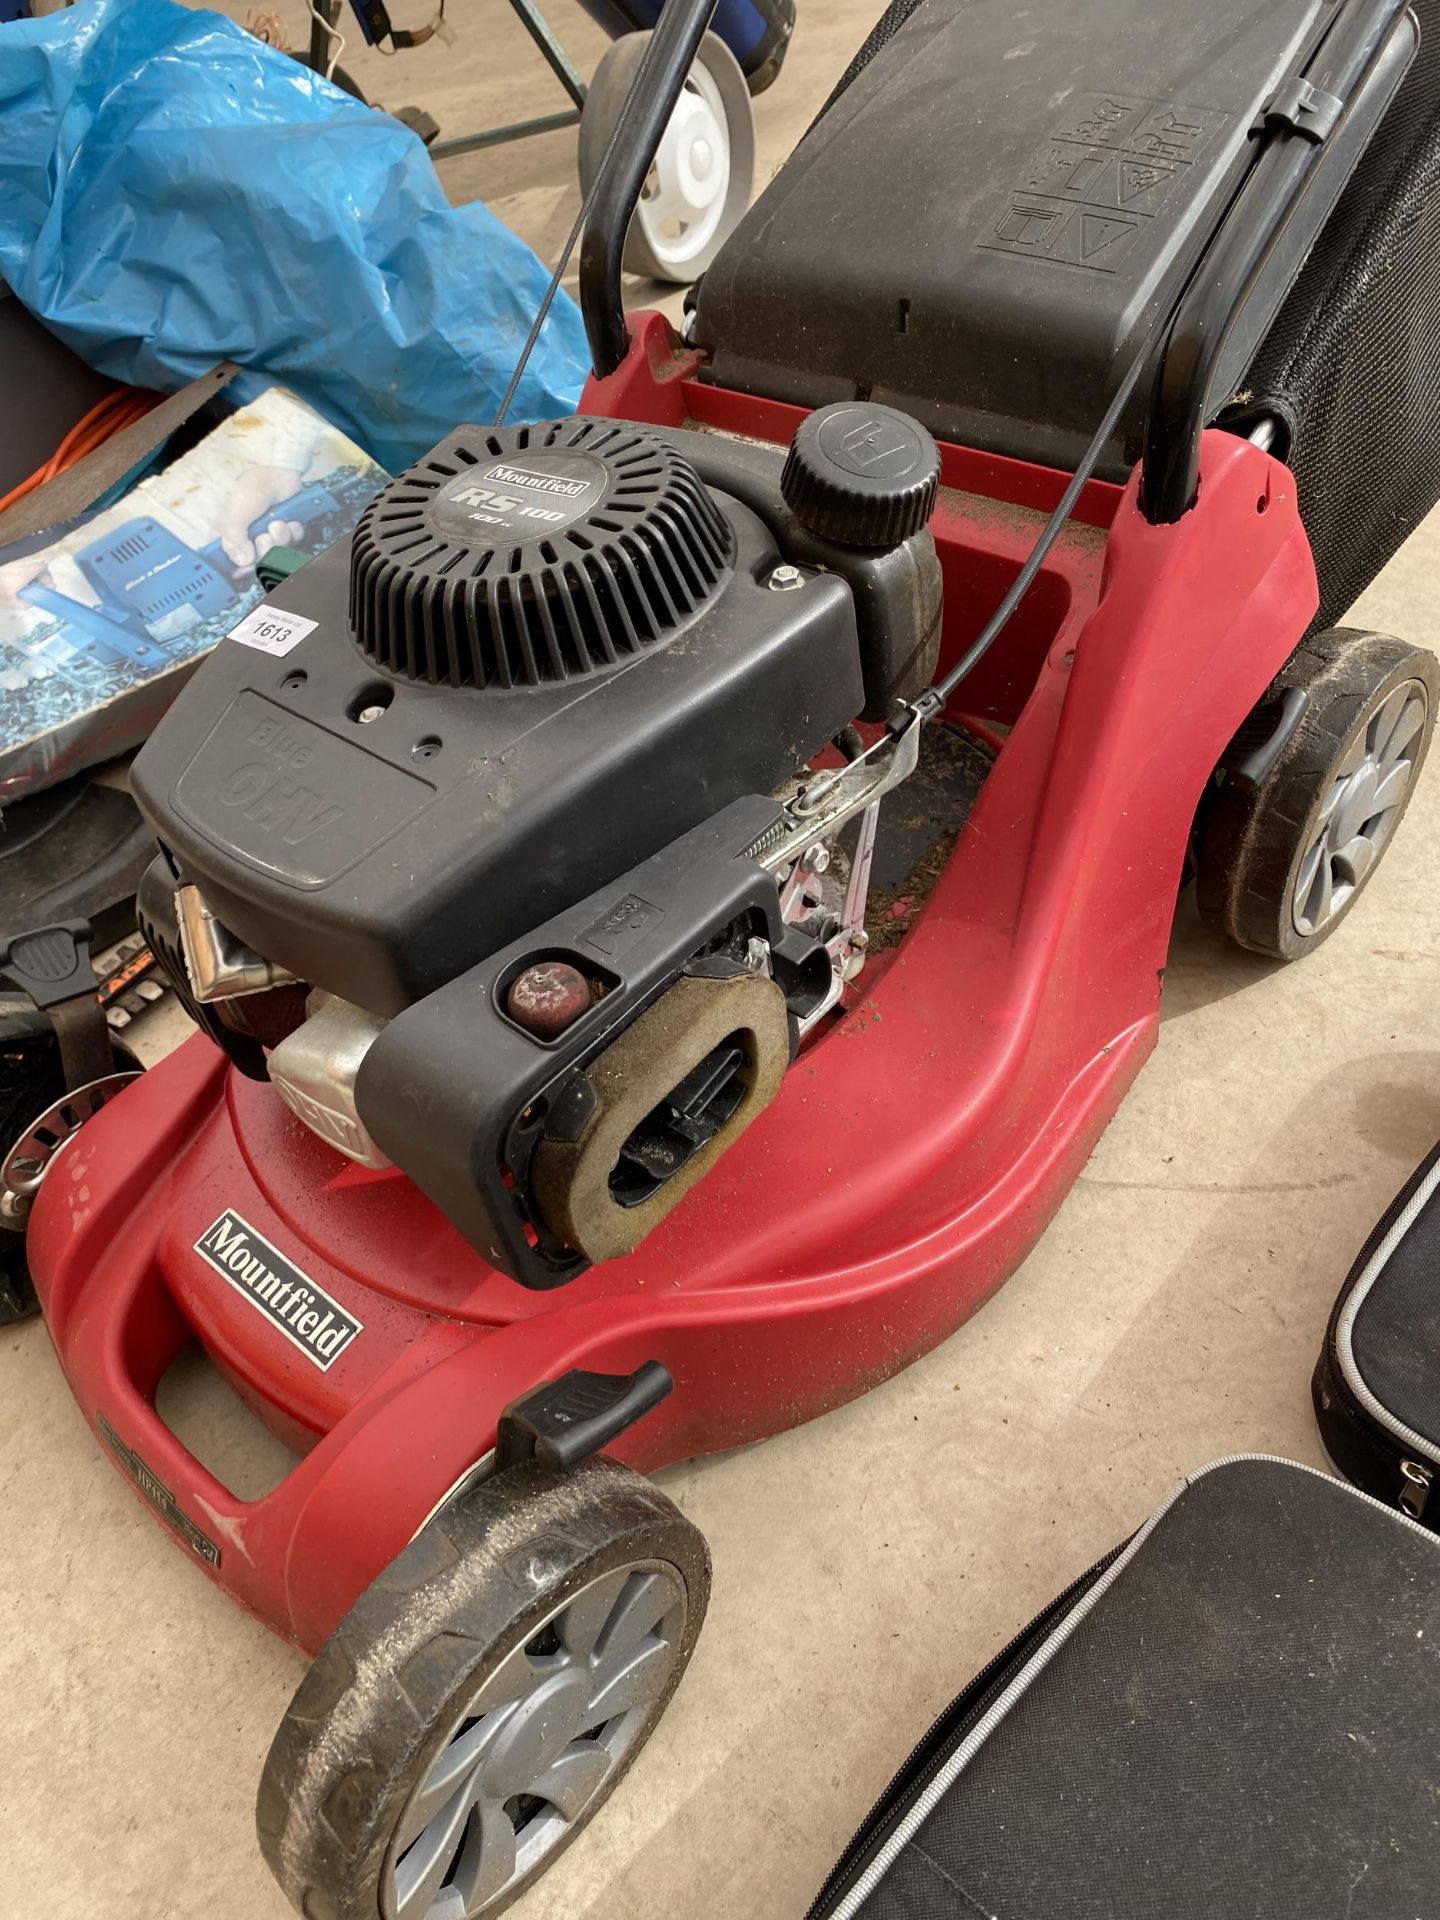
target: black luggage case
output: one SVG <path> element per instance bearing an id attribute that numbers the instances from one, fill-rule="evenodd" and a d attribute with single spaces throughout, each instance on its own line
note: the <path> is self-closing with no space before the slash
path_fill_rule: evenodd
<path id="1" fill-rule="evenodd" d="M 1436 1147 L 1402 1188 L 1361 1249 L 1337 1298 L 1311 1386 L 1322 1439 L 1334 1466 L 1359 1488 L 1440 1531 L 1440 1494 L 1432 1495 L 1432 1484 L 1440 1468 L 1440 1196 L 1440 1148 Z"/>
<path id="2" fill-rule="evenodd" d="M 981 1914 L 1017 1920 L 1238 1920 L 1238 1916 L 1304 1916 L 1304 1920 L 1414 1920 L 1440 1912 L 1440 1543 L 1415 1524 L 1318 1472 L 1265 1457 L 1224 1460 L 1190 1477 L 1135 1537 L 1046 1610 L 942 1715 L 866 1820 L 811 1909 L 811 1920 L 976 1920 Z"/>

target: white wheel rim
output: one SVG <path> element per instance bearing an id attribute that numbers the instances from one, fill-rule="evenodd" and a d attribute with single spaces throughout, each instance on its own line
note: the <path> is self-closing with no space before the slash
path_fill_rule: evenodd
<path id="1" fill-rule="evenodd" d="M 646 180 L 637 212 L 648 245 L 657 260 L 668 268 L 683 269 L 709 246 L 722 222 L 728 198 L 731 167 L 731 152 L 725 109 L 717 83 L 704 65 L 696 62 L 663 135 L 653 168 Z"/>

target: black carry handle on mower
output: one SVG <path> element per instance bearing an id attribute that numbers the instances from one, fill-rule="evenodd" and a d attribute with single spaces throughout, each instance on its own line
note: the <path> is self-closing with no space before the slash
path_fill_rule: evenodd
<path id="1" fill-rule="evenodd" d="M 1363 150 L 1382 116 L 1394 88 L 1377 85 L 1393 73 L 1396 85 L 1411 57 L 1396 42 L 1408 0 L 1368 0 L 1368 4 L 1342 9 L 1305 69 L 1270 99 L 1257 132 L 1264 144 L 1171 318 L 1157 370 L 1146 430 L 1141 505 L 1151 523 L 1174 523 L 1194 504 L 1198 482 L 1200 441 L 1215 392 L 1234 386 L 1249 365 L 1331 207 L 1328 203 L 1297 237 L 1290 224 L 1332 141 Z M 1344 165 L 1338 168 L 1337 190 L 1350 173 Z"/>

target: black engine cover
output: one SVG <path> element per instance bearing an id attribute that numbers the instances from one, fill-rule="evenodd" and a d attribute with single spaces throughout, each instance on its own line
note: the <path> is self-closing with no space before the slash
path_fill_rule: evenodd
<path id="1" fill-rule="evenodd" d="M 180 875 L 200 886 L 215 913 L 241 939 L 294 974 L 383 1016 L 393 1014 L 672 842 L 741 794 L 771 791 L 792 775 L 865 705 L 852 594 L 840 579 L 813 573 L 797 591 L 770 591 L 765 581 L 781 557 L 769 529 L 752 510 L 712 486 L 708 491 L 730 551 L 698 609 L 670 608 L 664 633 L 569 680 L 456 686 L 376 664 L 358 645 L 349 616 L 350 554 L 343 544 L 317 558 L 280 587 L 267 604 L 314 626 L 281 658 L 226 640 L 190 682 L 133 767 L 133 791 Z"/>

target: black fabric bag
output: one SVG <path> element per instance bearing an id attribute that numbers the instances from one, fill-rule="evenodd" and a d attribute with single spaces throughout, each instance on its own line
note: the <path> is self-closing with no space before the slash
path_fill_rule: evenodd
<path id="1" fill-rule="evenodd" d="M 1162 1920 L 1428 1920 L 1440 1911 L 1440 1543 L 1421 1528 L 1319 1472 L 1268 1458 L 1226 1460 L 1193 1475 L 1132 1540 L 1060 1598 L 942 1715 L 869 1816 L 812 1908 L 812 1920 Z"/>
<path id="2" fill-rule="evenodd" d="M 1440 1193 L 1440 1146 L 1436 1147 L 1397 1195 L 1361 1249 L 1338 1296 L 1311 1386 L 1322 1439 L 1335 1467 L 1362 1490 L 1440 1531 L 1440 1495 L 1431 1486 L 1440 1469 Z"/>

